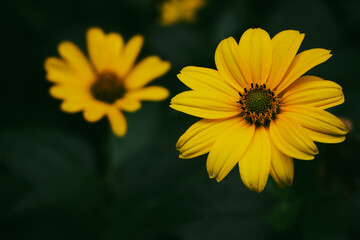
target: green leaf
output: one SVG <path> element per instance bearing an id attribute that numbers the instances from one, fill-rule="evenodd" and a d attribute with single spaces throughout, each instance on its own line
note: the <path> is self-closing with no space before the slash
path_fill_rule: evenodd
<path id="1" fill-rule="evenodd" d="M 94 173 L 94 155 L 89 145 L 83 140 L 56 130 L 43 128 L 24 128 L 20 129 L 12 129 L 4 131 L 0 134 L 0 153 L 2 160 L 16 172 L 32 183 L 37 183 L 68 174 L 81 170 L 88 173 Z"/>
<path id="2" fill-rule="evenodd" d="M 56 130 L 43 128 L 23 128 L 21 129 L 11 129 L 4 131 L 0 134 L 0 150 L 1 162 L 13 172 L 29 184 L 28 192 L 17 200 L 14 210 L 19 211 L 44 206 L 55 205 L 66 202 L 68 203 L 73 201 L 84 193 L 84 186 L 88 186 L 88 182 L 95 181 L 94 160 L 94 155 L 89 145 L 81 139 Z"/>
<path id="3" fill-rule="evenodd" d="M 292 187 L 293 186 L 287 186 L 282 188 L 278 186 L 277 185 L 275 181 L 271 178 L 269 176 L 269 179 L 265 190 L 273 196 L 278 199 L 288 199 L 294 197 L 294 191 Z"/>
<path id="4" fill-rule="evenodd" d="M 111 161 L 111 168 L 115 169 L 123 162 L 127 159 L 136 154 L 143 148 L 153 141 L 157 141 L 154 137 L 160 125 L 159 118 L 160 120 L 160 104 L 151 103 L 149 104 L 145 103 L 143 107 L 137 112 L 130 114 L 126 116 L 128 124 L 128 131 L 124 138 L 119 138 L 112 134 L 110 135 L 109 154 Z"/>
<path id="5" fill-rule="evenodd" d="M 284 231 L 288 229 L 295 221 L 299 213 L 299 212 L 301 205 L 301 200 L 297 199 L 298 200 L 284 201 L 278 202 L 268 214 L 266 214 L 265 218 L 276 230 L 280 231 Z"/>

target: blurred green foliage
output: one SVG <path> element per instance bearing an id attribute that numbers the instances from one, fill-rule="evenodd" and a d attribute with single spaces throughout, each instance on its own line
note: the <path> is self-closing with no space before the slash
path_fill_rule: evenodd
<path id="1" fill-rule="evenodd" d="M 360 213 L 360 161 L 358 152 L 360 144 L 358 125 L 360 121 L 358 72 L 360 48 L 360 2 L 355 0 L 252 1 L 240 0 L 209 1 L 208 5 L 199 12 L 198 21 L 193 24 L 179 24 L 167 27 L 159 27 L 157 7 L 161 1 L 141 0 L 35 1 L 15 0 L 1 3 L 3 25 L 1 50 L 2 62 L 2 76 L 0 143 L 0 239 L 140 239 L 182 239 L 186 240 L 249 239 L 357 239 L 360 233 L 358 217 Z M 214 54 L 217 44 L 226 37 L 233 36 L 238 39 L 245 30 L 251 27 L 265 28 L 271 36 L 284 29 L 295 29 L 307 34 L 300 50 L 318 47 L 331 49 L 334 55 L 329 61 L 315 68 L 310 73 L 339 83 L 343 88 L 346 99 L 344 104 L 330 111 L 352 122 L 353 129 L 344 143 L 336 145 L 318 144 L 320 152 L 313 162 L 295 161 L 294 186 L 281 189 L 270 179 L 266 190 L 261 194 L 250 193 L 242 184 L 236 168 L 220 183 L 209 179 L 205 167 L 206 155 L 190 160 L 179 160 L 175 145 L 177 139 L 196 119 L 168 108 L 169 102 L 145 103 L 140 111 L 127 115 L 129 130 L 125 138 L 120 139 L 113 136 L 105 119 L 95 123 L 87 123 L 80 114 L 67 114 L 60 111 L 60 101 L 51 98 L 48 91 L 51 84 L 45 80 L 43 65 L 46 56 L 57 56 L 57 45 L 64 40 L 70 40 L 85 49 L 85 31 L 94 25 L 109 31 L 119 32 L 127 39 L 138 33 L 145 35 L 145 44 L 140 57 L 155 54 L 172 63 L 172 70 L 154 83 L 168 88 L 173 96 L 187 88 L 175 78 L 182 67 L 192 65 L 214 68 Z"/>

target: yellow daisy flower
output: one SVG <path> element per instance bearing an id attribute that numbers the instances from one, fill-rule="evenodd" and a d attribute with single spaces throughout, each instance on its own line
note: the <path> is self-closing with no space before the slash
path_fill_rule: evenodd
<path id="1" fill-rule="evenodd" d="M 331 57 L 330 51 L 323 49 L 312 49 L 296 54 L 305 35 L 293 30 L 282 31 L 271 39 L 266 31 L 259 29 L 249 29 L 242 35 L 239 44 L 231 37 L 220 42 L 215 53 L 216 70 L 199 67 L 185 67 L 177 77 L 192 90 L 181 93 L 173 98 L 170 106 L 174 109 L 203 119 L 191 126 L 179 139 L 176 146 L 180 153 L 180 158 L 192 158 L 209 152 L 206 165 L 209 176 L 220 181 L 238 164 L 242 181 L 251 191 L 262 192 L 270 174 L 279 186 L 292 185 L 294 172 L 293 159 L 312 160 L 319 151 L 313 141 L 327 143 L 338 143 L 343 141 L 348 130 L 342 121 L 324 109 L 344 103 L 342 88 L 336 83 L 313 76 L 302 76 L 307 71 Z"/>
<path id="2" fill-rule="evenodd" d="M 160 23 L 165 26 L 173 24 L 181 21 L 186 22 L 191 22 L 195 21 L 197 11 L 205 5 L 205 0 L 165 0 L 160 7 L 160 14 L 161 12 Z"/>
<path id="3" fill-rule="evenodd" d="M 168 72 L 171 63 L 162 60 L 156 56 L 150 56 L 142 60 L 138 64 L 134 65 L 143 43 L 143 37 L 139 35 L 133 37 L 125 44 L 122 36 L 116 33 L 105 34 L 100 28 L 90 28 L 87 33 L 87 44 L 90 62 L 84 55 L 78 47 L 72 43 L 67 41 L 60 44 L 58 48 L 59 53 L 62 58 L 50 57 L 46 59 L 45 66 L 47 73 L 46 78 L 56 85 L 50 88 L 50 93 L 54 98 L 64 99 L 61 108 L 64 112 L 73 113 L 82 111 L 85 119 L 90 122 L 96 122 L 106 115 L 109 119 L 114 133 L 118 136 L 122 136 L 126 133 L 127 127 L 127 123 L 122 111 L 133 112 L 138 110 L 141 106 L 141 100 L 155 101 L 159 101 L 167 98 L 169 94 L 167 89 L 159 86 L 143 87 L 148 83 Z"/>

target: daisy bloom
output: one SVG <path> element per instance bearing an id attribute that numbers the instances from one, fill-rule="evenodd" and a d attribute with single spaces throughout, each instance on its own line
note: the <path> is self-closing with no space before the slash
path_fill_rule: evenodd
<path id="1" fill-rule="evenodd" d="M 325 109 L 344 103 L 342 88 L 336 83 L 313 76 L 302 76 L 307 71 L 331 57 L 330 51 L 323 49 L 312 49 L 296 54 L 305 35 L 293 30 L 282 31 L 271 39 L 266 31 L 259 29 L 249 29 L 242 36 L 238 43 L 231 37 L 220 42 L 215 53 L 215 62 L 217 70 L 199 67 L 185 67 L 177 77 L 192 90 L 181 93 L 173 98 L 170 106 L 174 109 L 203 119 L 191 126 L 179 139 L 176 146 L 180 153 L 180 158 L 192 158 L 209 152 L 206 165 L 209 176 L 220 181 L 238 164 L 242 181 L 251 191 L 262 192 L 270 174 L 279 186 L 292 185 L 294 173 L 293 159 L 312 160 L 319 151 L 313 141 L 327 143 L 338 143 L 343 141 L 348 131 L 344 123 Z"/>
<path id="2" fill-rule="evenodd" d="M 191 22 L 195 21 L 197 11 L 205 5 L 205 0 L 165 0 L 160 7 L 160 14 L 161 12 L 160 23 L 165 26 L 173 24 L 179 22 L 183 21 L 184 22 Z"/>
<path id="3" fill-rule="evenodd" d="M 141 108 L 141 100 L 155 101 L 159 101 L 167 98 L 169 94 L 167 89 L 159 86 L 155 86 L 145 87 L 146 84 L 161 76 L 167 72 L 170 67 L 170 63 L 162 60 L 156 56 L 151 56 L 147 57 L 135 65 L 135 61 L 139 53 L 143 43 L 143 37 L 139 35 L 133 37 L 125 44 L 122 36 L 116 33 L 105 34 L 100 28 L 90 28 L 87 33 L 87 45 L 90 61 L 86 57 L 77 46 L 70 42 L 66 41 L 61 43 L 58 48 L 61 58 L 52 57 L 46 58 L 45 67 L 47 73 L 46 78 L 56 84 L 50 89 L 50 93 L 54 98 L 63 99 L 61 109 L 66 112 L 71 113 L 82 111 L 85 119 L 89 122 L 96 122 L 106 115 L 110 121 L 113 132 L 118 136 L 122 136 L 126 133 L 127 127 L 127 123 L 122 111 L 133 112 Z"/>

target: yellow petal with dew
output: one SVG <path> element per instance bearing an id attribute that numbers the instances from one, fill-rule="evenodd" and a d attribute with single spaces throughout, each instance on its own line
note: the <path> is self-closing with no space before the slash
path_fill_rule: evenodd
<path id="1" fill-rule="evenodd" d="M 179 157 L 185 159 L 192 158 L 208 153 L 211 147 L 220 135 L 230 127 L 238 123 L 241 120 L 237 118 L 233 118 L 231 119 L 221 120 L 203 119 L 197 122 L 190 127 L 179 139 L 176 146 L 180 153 Z"/>
<path id="2" fill-rule="evenodd" d="M 121 56 L 121 64 L 117 66 L 115 70 L 119 77 L 126 77 L 130 70 L 133 66 L 138 55 L 142 47 L 144 40 L 144 39 L 141 35 L 137 35 L 133 37 L 125 44 L 124 49 Z"/>
<path id="3" fill-rule="evenodd" d="M 282 107 L 282 112 L 288 116 L 290 116 L 298 122 L 302 126 L 303 126 L 312 140 L 315 141 L 327 143 L 337 143 L 343 141 L 348 130 L 343 122 L 338 118 L 327 111 L 310 106 L 298 105 L 293 105 L 295 106 Z"/>
<path id="4" fill-rule="evenodd" d="M 237 99 L 231 100 L 224 98 L 222 94 L 215 94 L 214 92 L 202 91 L 186 91 L 179 94 L 172 98 L 170 107 L 174 109 L 197 117 L 211 119 L 218 119 L 231 117 L 239 114 L 239 109 Z"/>
<path id="5" fill-rule="evenodd" d="M 165 74 L 170 68 L 170 63 L 166 61 L 162 61 L 159 57 L 155 56 L 151 56 L 144 59 L 137 64 L 125 79 L 125 85 L 127 89 L 137 89 L 142 87 L 153 80 Z"/>
<path id="6" fill-rule="evenodd" d="M 305 35 L 293 30 L 287 30 L 279 33 L 272 38 L 273 57 L 271 69 L 267 84 L 270 89 L 275 88 L 281 81 L 294 58 L 303 40 Z"/>
<path id="7" fill-rule="evenodd" d="M 121 137 L 125 135 L 127 128 L 127 123 L 125 118 L 122 112 L 118 109 L 114 107 L 110 107 L 107 112 L 107 115 L 109 119 L 113 133 L 118 136 Z"/>
<path id="8" fill-rule="evenodd" d="M 329 108 L 344 103 L 344 97 L 341 86 L 334 82 L 321 79 L 321 78 L 313 76 L 303 76 L 296 81 L 288 87 L 283 96 L 282 105 L 286 106 L 297 105 L 307 105 L 317 107 L 323 109 Z"/>
<path id="9" fill-rule="evenodd" d="M 314 67 L 324 62 L 329 59 L 332 55 L 329 50 L 317 48 L 318 49 L 312 49 L 304 51 L 299 54 L 297 54 L 288 69 L 283 79 L 279 84 L 276 89 L 276 93 L 281 93 L 285 89 L 291 84 L 308 71 Z"/>
<path id="10" fill-rule="evenodd" d="M 69 66 L 70 67 L 82 77 L 83 81 L 85 81 L 89 82 L 94 80 L 94 73 L 90 64 L 88 60 L 79 48 L 71 42 L 66 42 L 61 43 L 58 48 L 59 53 Z"/>
<path id="11" fill-rule="evenodd" d="M 281 187 L 288 186 L 292 185 L 294 174 L 294 166 L 293 159 L 282 152 L 272 143 L 271 146 L 271 166 L 270 173 L 273 178 L 277 184 L 277 185 Z"/>
<path id="12" fill-rule="evenodd" d="M 97 28 L 90 28 L 87 33 L 87 38 L 88 50 L 90 58 L 94 66 L 98 73 L 105 71 L 109 71 L 114 70 L 117 66 L 121 64 L 121 56 L 123 48 L 124 42 L 122 36 L 116 33 L 105 34 L 101 29 Z"/>
<path id="13" fill-rule="evenodd" d="M 241 158 L 239 162 L 239 169 L 241 178 L 246 187 L 250 190 L 258 193 L 262 192 L 266 185 L 268 177 L 270 172 L 271 162 L 271 147 L 269 137 L 266 129 L 262 126 L 256 128 L 255 132 L 251 140 L 247 149 L 244 154 Z"/>
<path id="14" fill-rule="evenodd" d="M 261 84 L 266 83 L 271 69 L 272 61 L 272 45 L 270 37 L 267 32 L 259 28 L 254 29 L 248 29 L 242 36 L 239 43 L 239 52 L 241 53 L 238 58 L 241 70 L 248 83 L 256 83 Z"/>
<path id="15" fill-rule="evenodd" d="M 255 126 L 247 123 L 246 120 L 239 118 L 233 118 L 236 122 L 222 132 L 215 141 L 215 142 L 210 149 L 210 152 L 206 163 L 208 173 L 210 178 L 215 178 L 216 176 L 217 181 L 221 181 L 234 167 L 237 164 L 248 147 L 253 135 L 255 130 Z"/>
<path id="16" fill-rule="evenodd" d="M 286 117 L 279 117 L 283 114 L 278 114 L 276 119 L 270 122 L 269 130 L 270 136 L 272 141 L 279 150 L 290 157 L 305 160 L 310 160 L 314 159 L 314 155 L 318 153 L 318 151 L 315 144 L 300 125 L 293 120 L 290 120 Z"/>
<path id="17" fill-rule="evenodd" d="M 136 90 L 130 91 L 126 94 L 127 97 L 133 99 L 139 100 L 154 101 L 160 101 L 165 99 L 169 96 L 169 92 L 166 88 L 159 86 L 151 86 L 149 87 L 148 87 Z"/>
<path id="18" fill-rule="evenodd" d="M 230 37 L 220 42 L 216 50 L 215 55 L 215 60 L 216 66 L 220 74 L 236 92 L 240 91 L 243 88 L 247 87 L 247 83 L 240 69 L 239 62 L 239 58 L 241 54 L 240 50 L 234 38 Z"/>
<path id="19" fill-rule="evenodd" d="M 209 68 L 197 67 L 189 66 L 182 69 L 180 73 L 177 76 L 179 79 L 181 81 L 190 88 L 194 90 L 201 90 L 212 91 L 224 94 L 226 96 L 238 96 L 238 92 L 231 87 L 224 78 L 220 75 L 218 71 Z"/>

